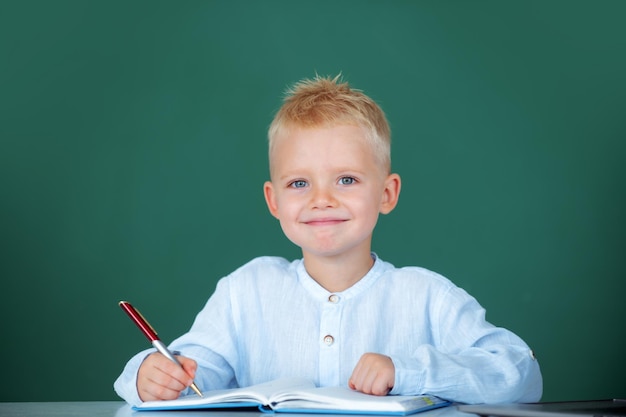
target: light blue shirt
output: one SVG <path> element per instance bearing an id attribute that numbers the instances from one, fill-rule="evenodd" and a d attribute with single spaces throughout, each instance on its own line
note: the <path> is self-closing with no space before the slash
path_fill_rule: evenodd
<path id="1" fill-rule="evenodd" d="M 397 268 L 373 255 L 375 262 L 370 271 L 353 286 L 340 293 L 330 293 L 309 276 L 302 260 L 290 261 L 272 256 L 257 258 L 220 280 L 214 293 L 197 316 L 189 332 L 174 341 L 169 347 L 199 362 L 195 382 L 202 391 L 252 385 L 283 377 L 308 377 L 319 386 L 346 386 L 356 364 L 364 353 L 373 352 L 390 356 L 395 366 L 395 384 L 390 394 L 430 394 L 454 401 L 467 403 L 526 402 L 538 401 L 542 393 L 542 378 L 538 364 L 528 346 L 512 332 L 492 325 L 485 320 L 485 311 L 474 298 L 442 276 L 420 267 Z M 151 350 L 138 353 L 130 360 L 114 385 L 116 392 L 130 404 L 140 404 L 136 388 L 136 375 L 141 362 Z"/>

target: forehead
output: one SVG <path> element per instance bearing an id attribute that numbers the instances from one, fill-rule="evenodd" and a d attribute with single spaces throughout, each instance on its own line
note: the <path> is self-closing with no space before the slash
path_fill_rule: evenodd
<path id="1" fill-rule="evenodd" d="M 385 173 L 385 168 L 376 156 L 375 150 L 364 129 L 353 125 L 339 125 L 325 128 L 297 128 L 284 131 L 275 137 L 274 145 L 270 153 L 270 174 L 274 179 L 296 175 L 303 175 L 314 172 L 353 171 L 361 173 Z"/>
<path id="2" fill-rule="evenodd" d="M 374 148 L 371 142 L 368 138 L 366 130 L 356 125 L 335 125 L 337 126 L 302 128 L 303 127 L 293 127 L 289 129 L 284 129 L 275 137 L 270 150 L 270 162 L 278 156 L 285 157 L 284 154 L 288 153 L 292 155 L 310 154 L 319 157 L 326 155 L 326 157 L 336 156 L 336 152 L 342 153 L 349 152 L 358 152 L 370 154 L 374 155 Z"/>

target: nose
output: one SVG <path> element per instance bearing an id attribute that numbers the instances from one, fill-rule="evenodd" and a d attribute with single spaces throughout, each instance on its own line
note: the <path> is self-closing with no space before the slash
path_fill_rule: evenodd
<path id="1" fill-rule="evenodd" d="M 311 203 L 311 208 L 318 209 L 323 209 L 328 208 L 335 207 L 337 202 L 334 195 L 333 190 L 328 187 L 322 187 L 318 186 L 312 190 Z"/>

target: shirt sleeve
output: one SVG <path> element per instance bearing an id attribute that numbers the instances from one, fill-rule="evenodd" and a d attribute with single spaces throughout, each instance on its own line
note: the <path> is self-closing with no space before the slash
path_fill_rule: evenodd
<path id="1" fill-rule="evenodd" d="M 542 392 L 542 379 L 539 366 L 530 348 L 517 336 L 508 330 L 496 327 L 485 320 L 485 311 L 477 301 L 460 288 L 451 286 L 441 297 L 434 297 L 437 302 L 433 305 L 431 321 L 432 325 L 433 344 L 419 345 L 412 355 L 404 357 L 391 357 L 397 372 L 392 394 L 407 394 L 426 393 L 459 402 L 473 403 L 531 402 L 540 400 Z"/>

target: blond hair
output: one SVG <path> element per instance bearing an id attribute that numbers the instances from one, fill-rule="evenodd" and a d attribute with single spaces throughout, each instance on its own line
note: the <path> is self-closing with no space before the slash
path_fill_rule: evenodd
<path id="1" fill-rule="evenodd" d="M 276 114 L 268 130 L 269 152 L 271 156 L 276 137 L 291 127 L 308 128 L 334 126 L 340 124 L 349 124 L 359 126 L 365 130 L 367 139 L 370 143 L 377 159 L 388 172 L 390 168 L 391 159 L 390 155 L 391 135 L 389 124 L 382 109 L 369 97 L 360 91 L 350 87 L 347 82 L 342 82 L 340 74 L 333 78 L 316 75 L 314 79 L 304 79 L 288 89 L 282 106 Z"/>

